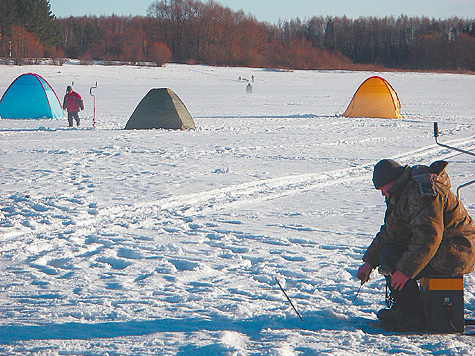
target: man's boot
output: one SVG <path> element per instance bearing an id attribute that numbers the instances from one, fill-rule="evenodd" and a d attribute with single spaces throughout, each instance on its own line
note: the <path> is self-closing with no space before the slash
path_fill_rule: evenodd
<path id="1" fill-rule="evenodd" d="M 410 331 L 421 331 L 426 329 L 426 323 L 424 309 L 424 304 L 420 296 L 420 291 L 416 281 L 410 279 L 405 284 L 401 291 L 392 291 L 392 295 L 395 301 L 395 306 L 392 308 L 383 310 L 378 313 L 378 317 L 381 321 L 381 327 L 386 330 L 391 331 L 407 332 Z"/>
<path id="2" fill-rule="evenodd" d="M 385 300 L 387 307 L 387 308 L 379 310 L 378 314 L 377 312 L 377 317 L 381 322 L 393 320 L 396 316 L 396 315 L 399 311 L 399 307 L 397 304 L 390 286 L 390 279 L 387 278 L 386 283 L 386 293 Z"/>

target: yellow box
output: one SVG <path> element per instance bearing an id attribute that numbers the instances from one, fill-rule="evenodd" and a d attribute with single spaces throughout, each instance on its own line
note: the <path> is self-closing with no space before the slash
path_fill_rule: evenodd
<path id="1" fill-rule="evenodd" d="M 422 278 L 420 283 L 422 288 L 429 290 L 464 290 L 464 283 L 463 276 L 457 276 L 455 277 L 439 277 L 441 278 L 430 277 Z"/>

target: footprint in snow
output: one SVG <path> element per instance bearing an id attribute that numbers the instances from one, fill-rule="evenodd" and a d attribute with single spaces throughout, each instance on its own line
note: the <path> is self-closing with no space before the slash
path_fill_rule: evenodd
<path id="1" fill-rule="evenodd" d="M 100 257 L 96 259 L 97 262 L 101 262 L 107 264 L 108 264 L 114 269 L 121 270 L 126 268 L 132 264 L 132 262 L 127 261 L 120 259 L 119 259 L 112 257 Z"/>

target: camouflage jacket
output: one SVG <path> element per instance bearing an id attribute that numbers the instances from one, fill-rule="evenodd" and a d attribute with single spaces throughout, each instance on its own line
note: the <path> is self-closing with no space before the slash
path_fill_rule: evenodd
<path id="1" fill-rule="evenodd" d="M 452 191 L 449 176 L 444 170 L 448 163 L 443 161 L 437 161 L 429 166 L 418 166 L 412 167 L 406 166 L 403 173 L 389 190 L 390 196 L 387 202 L 387 209 L 385 214 L 384 223 L 364 255 L 363 260 L 373 267 L 380 266 L 379 257 L 382 247 L 387 244 L 397 244 L 407 248 L 397 265 L 397 269 L 410 278 L 414 278 L 428 263 L 444 275 L 457 275 L 470 273 L 474 270 L 475 258 L 475 225 L 464 206 Z"/>

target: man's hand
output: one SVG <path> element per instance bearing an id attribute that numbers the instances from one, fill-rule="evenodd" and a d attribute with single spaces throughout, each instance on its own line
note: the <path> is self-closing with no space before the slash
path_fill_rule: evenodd
<path id="1" fill-rule="evenodd" d="M 371 271 L 372 273 L 373 268 L 369 263 L 365 262 L 358 270 L 356 277 L 357 278 L 360 280 L 361 280 L 362 284 L 366 282 L 370 279 Z"/>
<path id="2" fill-rule="evenodd" d="M 403 273 L 398 270 L 397 270 L 392 274 L 391 279 L 391 287 L 395 290 L 399 291 L 402 289 L 409 278 L 403 274 Z"/>

